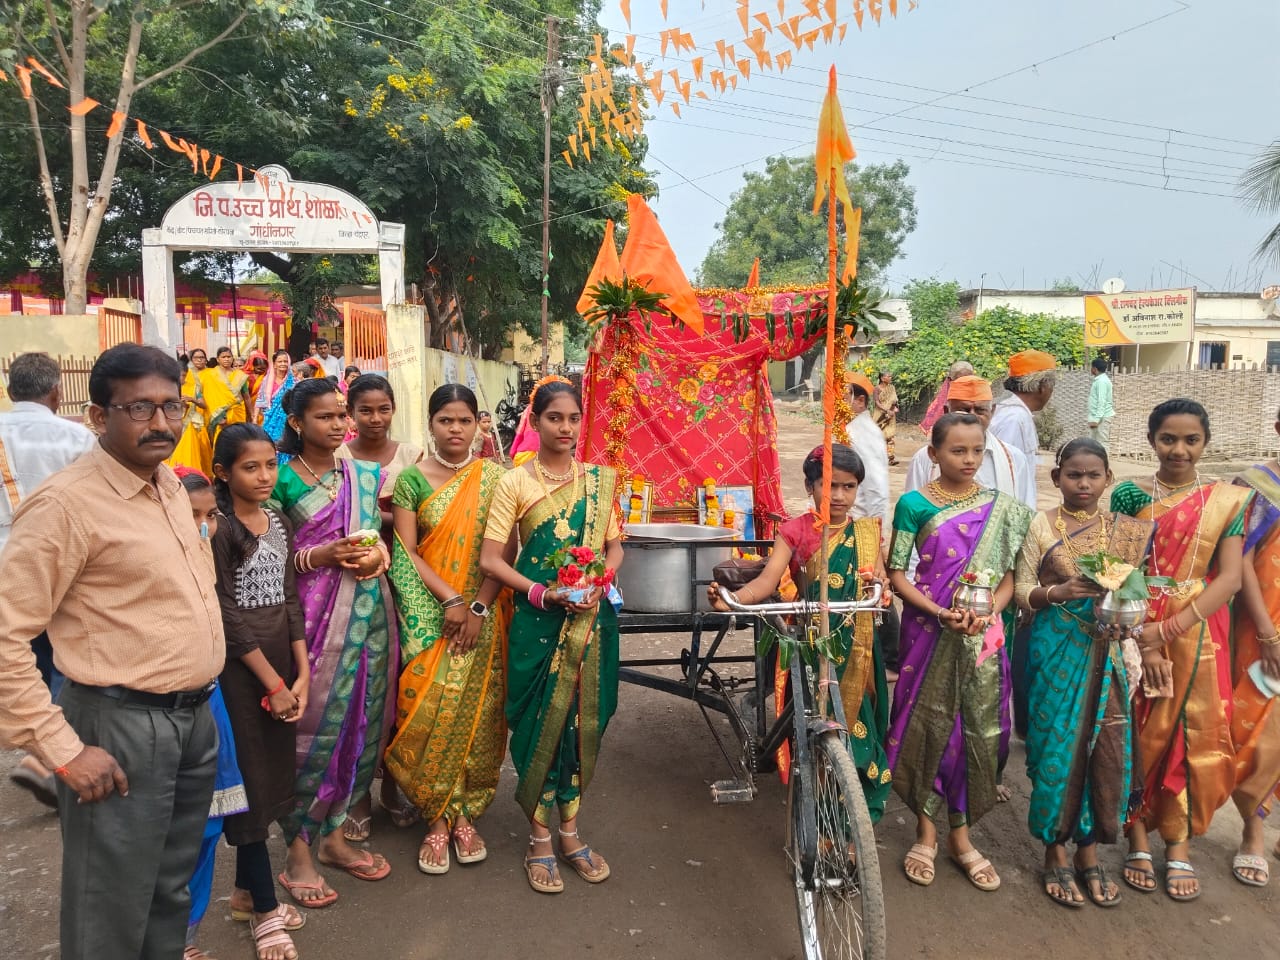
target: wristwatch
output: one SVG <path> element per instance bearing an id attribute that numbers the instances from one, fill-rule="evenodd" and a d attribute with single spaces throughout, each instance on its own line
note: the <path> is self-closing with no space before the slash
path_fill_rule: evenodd
<path id="1" fill-rule="evenodd" d="M 478 600 L 474 600 L 469 606 L 470 612 L 479 617 L 484 618 L 489 614 L 489 608 L 484 604 Z"/>

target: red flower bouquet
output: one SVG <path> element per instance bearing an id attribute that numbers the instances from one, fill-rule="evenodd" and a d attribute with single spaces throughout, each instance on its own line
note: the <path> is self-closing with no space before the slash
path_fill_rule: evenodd
<path id="1" fill-rule="evenodd" d="M 615 571 L 605 567 L 603 560 L 590 547 L 573 546 L 559 549 L 549 559 L 550 563 L 556 570 L 556 586 L 567 589 L 566 598 L 575 603 L 583 603 L 593 586 L 606 592 L 613 582 Z"/>

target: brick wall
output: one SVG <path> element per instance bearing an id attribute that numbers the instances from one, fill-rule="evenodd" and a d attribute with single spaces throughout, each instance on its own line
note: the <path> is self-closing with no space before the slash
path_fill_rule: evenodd
<path id="1" fill-rule="evenodd" d="M 1116 411 L 1109 448 L 1113 455 L 1154 461 L 1146 436 L 1148 414 L 1156 404 L 1173 397 L 1189 397 L 1203 403 L 1210 415 L 1211 438 L 1205 460 L 1248 461 L 1270 458 L 1280 452 L 1280 440 L 1274 428 L 1280 406 L 1280 373 L 1252 370 L 1192 369 L 1166 372 L 1137 372 L 1111 371 Z M 1050 406 L 1065 429 L 1063 440 L 1087 434 L 1087 402 L 1091 379 L 1086 369 L 1061 369 Z"/>

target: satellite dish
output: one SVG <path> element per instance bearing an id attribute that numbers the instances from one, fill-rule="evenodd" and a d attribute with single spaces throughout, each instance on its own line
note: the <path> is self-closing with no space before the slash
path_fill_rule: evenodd
<path id="1" fill-rule="evenodd" d="M 1102 286 L 1102 291 L 1107 294 L 1111 295 L 1123 292 L 1125 288 L 1124 281 L 1120 278 L 1114 277 L 1105 281 Z"/>

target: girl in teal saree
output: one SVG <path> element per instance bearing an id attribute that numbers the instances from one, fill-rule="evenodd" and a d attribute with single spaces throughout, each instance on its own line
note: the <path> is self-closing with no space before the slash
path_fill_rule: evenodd
<path id="1" fill-rule="evenodd" d="M 530 887 L 543 894 L 563 891 L 549 832 L 554 811 L 559 810 L 560 857 L 585 881 L 598 884 L 609 877 L 609 865 L 578 837 L 577 821 L 581 797 L 592 779 L 603 734 L 617 706 L 619 645 L 616 611 L 592 585 L 581 602 L 574 602 L 568 589 L 548 586 L 558 573 L 550 557 L 563 547 L 583 546 L 604 557 L 606 571 L 616 571 L 622 561 L 616 472 L 610 468 L 576 462 L 574 455 L 582 420 L 581 401 L 570 383 L 557 378 L 541 382 L 530 398 L 531 422 L 539 435 L 539 454 L 501 479 L 491 502 L 480 563 L 482 572 L 512 589 L 517 596 L 509 636 L 506 716 L 511 731 L 510 752 L 519 779 L 516 798 L 531 823 L 530 850 L 524 861 Z M 520 549 L 514 568 L 503 556 L 514 529 L 518 533 Z"/>
<path id="2" fill-rule="evenodd" d="M 1042 890 L 1057 903 L 1074 909 L 1085 905 L 1085 896 L 1102 908 L 1119 904 L 1119 887 L 1098 861 L 1097 844 L 1117 844 L 1128 812 L 1133 768 L 1130 670 L 1124 656 L 1125 632 L 1097 624 L 1094 607 L 1105 590 L 1080 572 L 1080 558 L 1103 551 L 1138 569 L 1146 564 L 1153 528 L 1150 522 L 1100 510 L 1099 501 L 1112 477 L 1105 448 L 1090 438 L 1078 438 L 1063 445 L 1051 477 L 1063 496 L 1061 506 L 1035 515 L 1018 557 L 1015 594 L 1021 608 L 1034 612 L 1028 647 L 1029 728 L 1026 738 L 1027 772 L 1032 784 L 1028 821 L 1032 835 L 1046 846 Z M 1074 863 L 1068 861 L 1067 842 L 1077 843 Z"/>

